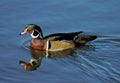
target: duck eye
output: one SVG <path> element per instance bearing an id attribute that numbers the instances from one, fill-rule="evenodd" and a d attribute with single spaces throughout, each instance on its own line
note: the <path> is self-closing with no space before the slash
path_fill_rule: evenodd
<path id="1" fill-rule="evenodd" d="M 29 31 L 33 30 L 31 26 L 29 29 Z"/>
<path id="2" fill-rule="evenodd" d="M 28 28 L 27 30 L 26 28 L 27 32 L 31 32 L 33 29 L 32 28 Z"/>

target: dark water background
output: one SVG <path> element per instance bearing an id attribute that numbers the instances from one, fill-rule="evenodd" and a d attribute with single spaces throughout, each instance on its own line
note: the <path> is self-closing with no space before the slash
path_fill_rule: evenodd
<path id="1" fill-rule="evenodd" d="M 120 83 L 120 0 L 28 0 L 1 0 L 0 3 L 0 83 Z M 52 59 L 47 58 L 43 58 L 41 65 L 37 70 L 29 72 L 30 71 L 25 71 L 21 65 L 19 65 L 19 60 L 29 61 L 31 57 L 29 50 L 25 48 L 24 42 L 30 39 L 30 36 L 19 36 L 19 33 L 24 29 L 25 25 L 32 23 L 39 24 L 42 28 L 44 35 L 47 35 L 53 33 L 62 32 L 83 31 L 93 33 L 99 35 L 98 39 L 89 44 L 94 46 L 91 48 L 84 48 L 74 51 L 75 58 L 69 55 L 61 58 L 57 57 Z"/>

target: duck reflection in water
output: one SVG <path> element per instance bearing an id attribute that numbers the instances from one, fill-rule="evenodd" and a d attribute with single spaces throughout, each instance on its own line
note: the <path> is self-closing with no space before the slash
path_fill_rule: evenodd
<path id="1" fill-rule="evenodd" d="M 30 46 L 31 58 L 29 62 L 28 62 L 20 60 L 19 63 L 23 66 L 24 70 L 31 71 L 36 70 L 41 64 L 43 56 L 44 57 L 50 58 L 59 57 L 64 57 L 68 55 L 73 53 L 75 51 L 72 49 L 70 49 L 62 51 L 53 52 L 43 51 L 37 50 L 31 47 Z"/>
<path id="2" fill-rule="evenodd" d="M 32 71 L 37 69 L 40 65 L 41 63 L 41 59 L 36 59 L 32 58 L 29 62 L 21 61 L 20 59 L 19 63 L 22 65 L 23 65 L 24 70 Z"/>
<path id="3" fill-rule="evenodd" d="M 76 54 L 75 55 L 75 50 L 71 49 L 68 49 L 63 51 L 59 51 L 53 52 L 43 51 L 37 50 L 31 47 L 30 46 L 31 58 L 29 62 L 28 62 L 20 60 L 19 62 L 21 66 L 22 65 L 24 69 L 24 70 L 28 71 L 32 71 L 37 70 L 38 66 L 39 68 L 42 62 L 42 58 L 46 57 L 47 58 L 51 59 L 52 58 L 62 57 L 71 56 L 75 56 Z M 82 54 L 87 52 L 90 51 L 94 51 L 95 49 L 94 45 L 84 45 L 86 46 L 82 46 L 76 49 L 76 50 L 80 50 Z"/>

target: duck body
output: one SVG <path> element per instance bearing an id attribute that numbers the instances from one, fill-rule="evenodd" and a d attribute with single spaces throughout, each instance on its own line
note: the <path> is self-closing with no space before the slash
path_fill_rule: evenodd
<path id="1" fill-rule="evenodd" d="M 30 46 L 35 49 L 43 51 L 59 51 L 69 49 L 74 49 L 75 48 L 75 44 L 71 41 L 61 40 L 55 40 L 57 41 L 53 40 L 44 40 L 36 39 L 32 39 L 30 43 Z"/>
<path id="2" fill-rule="evenodd" d="M 28 33 L 30 33 L 32 38 L 30 42 L 30 46 L 35 49 L 43 51 L 59 51 L 69 49 L 74 49 L 79 46 L 84 45 L 88 42 L 93 40 L 96 39 L 96 36 L 92 35 L 86 35 L 82 32 L 81 31 L 79 32 L 63 33 L 59 33 L 53 34 L 43 37 L 42 31 L 40 27 L 34 24 L 30 24 L 28 25 L 27 25 L 25 29 L 21 34 L 22 35 Z"/>

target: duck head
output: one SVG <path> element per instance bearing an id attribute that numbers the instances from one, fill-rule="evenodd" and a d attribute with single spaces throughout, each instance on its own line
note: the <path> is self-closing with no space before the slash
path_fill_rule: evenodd
<path id="1" fill-rule="evenodd" d="M 30 34 L 32 38 L 38 38 L 43 39 L 43 36 L 41 28 L 37 25 L 33 24 L 28 24 L 25 28 L 23 32 L 20 33 L 20 35 L 24 35 L 28 33 Z"/>

